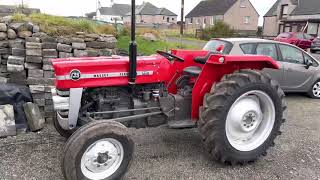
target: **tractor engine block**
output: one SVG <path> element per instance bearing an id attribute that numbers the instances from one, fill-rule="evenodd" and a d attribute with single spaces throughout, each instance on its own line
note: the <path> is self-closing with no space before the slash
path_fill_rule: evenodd
<path id="1" fill-rule="evenodd" d="M 83 93 L 79 118 L 79 120 L 83 122 L 81 124 L 89 122 L 88 116 L 96 120 L 103 120 L 112 119 L 131 116 L 141 114 L 147 113 L 154 112 L 156 108 L 160 111 L 160 103 L 159 99 L 168 96 L 167 90 L 165 89 L 163 84 L 151 84 L 147 85 L 137 85 L 133 87 L 109 87 L 86 89 Z M 158 116 L 149 117 L 127 122 L 123 124 L 129 127 L 143 128 L 148 127 L 158 126 L 166 123 L 168 118 L 164 115 L 156 115 Z M 144 108 L 155 108 L 151 110 L 137 110 Z"/>

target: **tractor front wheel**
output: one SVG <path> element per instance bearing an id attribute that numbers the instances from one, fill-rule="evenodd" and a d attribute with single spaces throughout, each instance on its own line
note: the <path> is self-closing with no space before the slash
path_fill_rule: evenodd
<path id="1" fill-rule="evenodd" d="M 125 173 L 129 165 L 133 155 L 134 148 L 134 144 L 130 136 L 126 127 L 119 123 L 111 121 L 99 121 L 90 123 L 80 128 L 73 134 L 65 145 L 64 152 L 62 159 L 62 171 L 66 180 L 77 180 L 81 179 L 92 180 L 109 180 L 120 179 Z"/>
<path id="2" fill-rule="evenodd" d="M 206 147 L 213 158 L 224 163 L 231 164 L 243 164 L 254 161 L 261 155 L 265 155 L 268 148 L 274 144 L 274 139 L 281 134 L 280 127 L 284 120 L 283 114 L 286 108 L 286 104 L 284 100 L 285 96 L 278 83 L 259 71 L 249 70 L 241 70 L 232 74 L 224 76 L 221 81 L 213 86 L 211 92 L 207 94 L 204 99 L 203 105 L 200 109 L 200 119 L 198 125 Z"/>

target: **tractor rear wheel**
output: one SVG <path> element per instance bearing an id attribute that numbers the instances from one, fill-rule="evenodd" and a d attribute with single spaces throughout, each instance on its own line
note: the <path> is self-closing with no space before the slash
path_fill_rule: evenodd
<path id="1" fill-rule="evenodd" d="M 123 125 L 117 122 L 104 120 L 102 121 L 93 122 L 79 128 L 70 138 L 65 145 L 62 161 L 62 171 L 66 180 L 80 180 L 78 179 L 94 180 L 98 179 L 105 180 L 109 180 L 120 179 L 125 173 L 132 159 L 134 148 L 134 144 L 128 132 L 128 129 Z"/>
<path id="2" fill-rule="evenodd" d="M 220 82 L 213 86 L 211 92 L 205 95 L 203 105 L 200 109 L 200 119 L 198 124 L 200 132 L 204 141 L 205 146 L 213 158 L 223 163 L 232 164 L 245 164 L 254 161 L 261 155 L 265 155 L 268 148 L 274 145 L 274 139 L 281 134 L 280 127 L 284 120 L 283 114 L 286 108 L 285 96 L 278 83 L 265 74 L 259 71 L 249 70 L 241 70 L 231 74 L 225 75 Z"/>

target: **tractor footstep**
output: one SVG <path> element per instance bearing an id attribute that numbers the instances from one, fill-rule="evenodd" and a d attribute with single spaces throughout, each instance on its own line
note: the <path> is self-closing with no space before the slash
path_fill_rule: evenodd
<path id="1" fill-rule="evenodd" d="M 171 129 L 180 129 L 191 128 L 195 128 L 196 126 L 195 122 L 190 119 L 186 120 L 172 121 L 171 120 L 168 124 L 168 127 Z"/>

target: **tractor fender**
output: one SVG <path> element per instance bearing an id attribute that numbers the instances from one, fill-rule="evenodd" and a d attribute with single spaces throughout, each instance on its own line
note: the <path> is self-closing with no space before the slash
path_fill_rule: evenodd
<path id="1" fill-rule="evenodd" d="M 238 56 L 232 55 L 212 54 L 208 59 L 206 63 L 203 67 L 202 71 L 197 80 L 193 89 L 192 102 L 192 119 L 197 120 L 199 119 L 199 107 L 202 106 L 204 95 L 209 92 L 211 88 L 214 83 L 219 82 L 224 75 L 229 74 L 241 69 L 252 69 L 261 70 L 265 68 L 279 69 L 280 67 L 275 60 L 274 61 L 271 57 L 258 55 L 244 55 Z"/>

